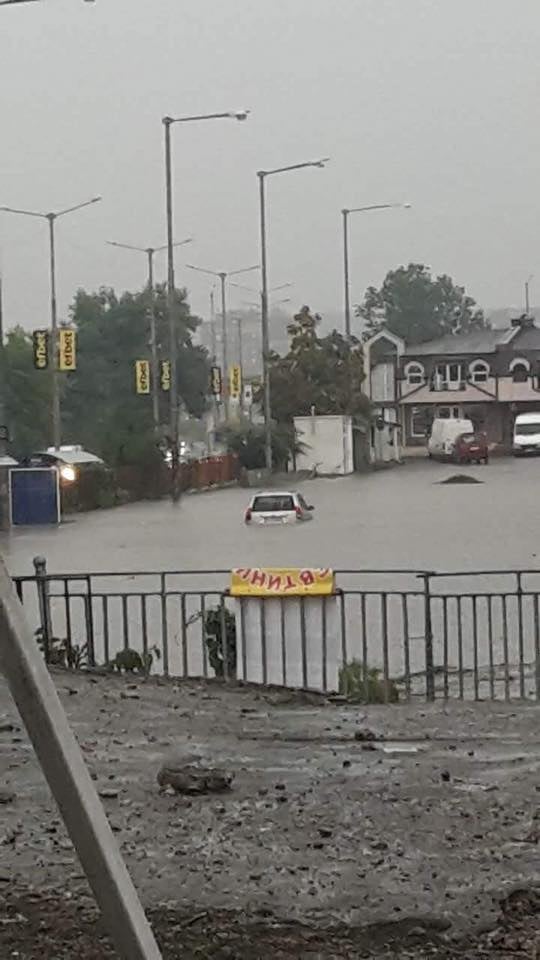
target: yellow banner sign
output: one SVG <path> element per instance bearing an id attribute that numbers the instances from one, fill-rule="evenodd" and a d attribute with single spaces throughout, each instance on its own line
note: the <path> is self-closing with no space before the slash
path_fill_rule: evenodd
<path id="1" fill-rule="evenodd" d="M 136 391 L 139 394 L 150 394 L 150 363 L 146 360 L 139 360 L 135 362 L 135 369 Z"/>
<path id="2" fill-rule="evenodd" d="M 47 369 L 49 364 L 49 334 L 47 330 L 35 330 L 32 335 L 33 349 L 33 359 L 34 367 L 39 370 Z"/>
<path id="3" fill-rule="evenodd" d="M 257 596 L 261 597 L 294 596 L 317 596 L 332 595 L 335 591 L 335 579 L 333 571 L 329 569 L 313 568 L 238 568 L 231 571 L 230 595 L 235 596 Z"/>
<path id="4" fill-rule="evenodd" d="M 160 367 L 160 383 L 162 391 L 166 392 L 170 391 L 171 381 L 171 367 L 170 360 L 162 360 Z"/>
<path id="5" fill-rule="evenodd" d="M 211 392 L 214 397 L 220 397 L 222 390 L 222 383 L 221 370 L 219 366 L 211 366 L 211 375 L 210 380 Z"/>
<path id="6" fill-rule="evenodd" d="M 61 328 L 59 332 L 59 371 L 69 372 L 76 370 L 76 331 L 68 328 Z"/>
<path id="7" fill-rule="evenodd" d="M 229 394 L 232 399 L 237 399 L 241 396 L 242 382 L 242 373 L 240 365 L 236 364 L 229 367 Z"/>

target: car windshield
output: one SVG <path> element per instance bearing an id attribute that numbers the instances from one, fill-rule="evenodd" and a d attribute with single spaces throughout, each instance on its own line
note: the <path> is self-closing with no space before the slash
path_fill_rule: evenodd
<path id="1" fill-rule="evenodd" d="M 252 507 L 252 512 L 273 512 L 294 511 L 295 507 L 293 497 L 289 495 L 270 495 L 266 496 L 259 496 L 254 499 Z"/>
<path id="2" fill-rule="evenodd" d="M 516 424 L 515 428 L 515 432 L 516 436 L 528 436 L 538 434 L 540 434 L 540 421 L 536 422 Z"/>

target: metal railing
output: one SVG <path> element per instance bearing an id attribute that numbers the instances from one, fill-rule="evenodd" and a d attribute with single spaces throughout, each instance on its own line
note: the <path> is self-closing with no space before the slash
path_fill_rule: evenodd
<path id="1" fill-rule="evenodd" d="M 14 577 L 14 582 L 47 659 L 53 660 L 60 646 L 67 664 L 92 668 L 114 664 L 122 668 L 122 651 L 134 651 L 151 672 L 182 678 L 223 676 L 260 683 L 333 692 L 343 691 L 347 670 L 353 662 L 361 665 L 361 690 L 367 698 L 373 678 L 379 678 L 381 700 L 403 699 L 540 699 L 540 570 L 428 572 L 405 570 L 336 570 L 337 593 L 331 598 L 281 598 L 269 602 L 280 606 L 280 617 L 273 619 L 266 599 L 236 600 L 228 596 L 229 570 L 210 570 L 49 574 L 44 561 L 36 558 L 34 575 Z"/>

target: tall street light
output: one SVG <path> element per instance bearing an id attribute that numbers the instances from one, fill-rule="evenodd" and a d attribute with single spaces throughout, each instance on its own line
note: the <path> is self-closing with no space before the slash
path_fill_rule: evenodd
<path id="1" fill-rule="evenodd" d="M 52 430 L 53 448 L 59 449 L 61 442 L 61 430 L 60 399 L 57 357 L 57 331 L 58 327 L 57 312 L 56 283 L 55 222 L 59 218 L 101 201 L 102 197 L 98 196 L 73 206 L 56 212 L 46 213 L 4 206 L 0 206 L 0 212 L 4 212 L 47 220 L 49 225 L 49 249 L 50 283 L 51 336 L 49 352 L 49 359 L 52 370 Z"/>
<path id="2" fill-rule="evenodd" d="M 228 369 L 227 330 L 227 313 L 226 290 L 226 283 L 230 277 L 254 271 L 259 269 L 259 265 L 255 265 L 237 270 L 233 271 L 216 271 L 192 265 L 186 263 L 186 267 L 195 271 L 219 278 L 221 289 L 222 332 L 222 375 L 223 391 L 226 419 L 229 411 L 228 392 L 228 381 L 227 383 Z"/>
<path id="3" fill-rule="evenodd" d="M 167 282 L 171 377 L 170 396 L 171 469 L 172 483 L 171 487 L 173 500 L 178 498 L 177 480 L 179 461 L 178 441 L 177 362 L 177 344 L 175 318 L 175 291 L 173 250 L 174 246 L 173 229 L 172 163 L 171 138 L 171 128 L 172 124 L 224 119 L 243 121 L 248 118 L 249 111 L 244 110 L 180 117 L 163 117 L 165 161 L 166 209 L 168 265 L 168 278 Z"/>
<path id="4" fill-rule="evenodd" d="M 270 388 L 269 361 L 269 331 L 267 249 L 266 228 L 266 206 L 265 185 L 267 177 L 312 167 L 323 168 L 330 158 L 323 158 L 318 160 L 301 163 L 268 170 L 258 170 L 257 175 L 259 182 L 261 256 L 262 283 L 261 298 L 262 349 L 263 357 L 264 411 L 265 435 L 265 459 L 267 471 L 271 471 L 272 465 L 271 397 Z"/>
<path id="5" fill-rule="evenodd" d="M 114 241 L 107 241 L 108 245 L 146 254 L 148 266 L 147 286 L 148 298 L 148 311 L 150 323 L 150 332 L 152 387 L 152 405 L 154 429 L 157 435 L 159 431 L 159 409 L 158 366 L 155 308 L 154 285 L 154 257 L 156 253 L 161 252 L 167 249 L 167 244 L 156 247 L 141 247 Z M 174 243 L 173 247 L 181 246 L 192 242 L 193 237 Z"/>
<path id="6" fill-rule="evenodd" d="M 375 204 L 354 208 L 346 208 L 342 209 L 343 227 L 344 280 L 345 324 L 345 332 L 347 337 L 351 337 L 351 318 L 350 295 L 349 260 L 349 230 L 348 223 L 349 215 L 359 213 L 380 210 L 400 208 L 404 209 L 408 209 L 412 206 L 408 202 L 403 203 L 387 203 Z"/>

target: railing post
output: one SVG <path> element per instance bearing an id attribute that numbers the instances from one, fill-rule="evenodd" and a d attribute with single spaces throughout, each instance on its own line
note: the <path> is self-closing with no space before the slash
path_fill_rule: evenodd
<path id="1" fill-rule="evenodd" d="M 38 556 L 33 559 L 36 582 L 40 620 L 40 624 L 45 660 L 48 664 L 50 657 L 50 644 L 52 640 L 52 626 L 49 591 L 49 585 L 47 574 L 46 557 Z"/>
<path id="2" fill-rule="evenodd" d="M 435 701 L 435 678 L 433 652 L 433 633 L 432 620 L 431 601 L 430 580 L 433 575 L 432 573 L 424 573 L 419 575 L 423 582 L 424 604 L 424 626 L 425 648 L 426 680 L 426 699 L 429 701 Z"/>

